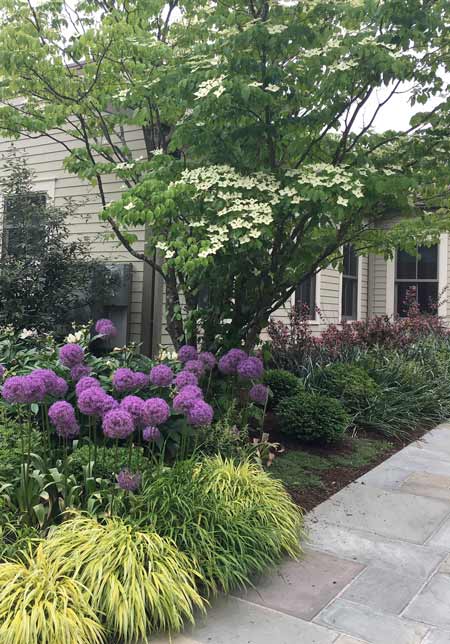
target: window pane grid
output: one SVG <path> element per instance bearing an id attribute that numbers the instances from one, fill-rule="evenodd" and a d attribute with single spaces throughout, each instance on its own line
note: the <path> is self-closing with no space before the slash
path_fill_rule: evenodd
<path id="1" fill-rule="evenodd" d="M 405 304 L 405 300 L 410 289 L 415 287 L 415 300 L 418 304 L 421 311 L 431 313 L 436 313 L 436 308 L 434 305 L 438 298 L 438 287 L 439 283 L 438 274 L 438 245 L 427 247 L 422 246 L 417 248 L 418 256 L 413 256 L 403 251 L 397 251 L 395 288 L 396 310 L 397 314 L 403 317 L 408 314 Z"/>

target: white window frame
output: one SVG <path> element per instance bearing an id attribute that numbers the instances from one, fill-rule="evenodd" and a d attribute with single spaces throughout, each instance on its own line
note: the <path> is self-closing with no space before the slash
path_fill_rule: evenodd
<path id="1" fill-rule="evenodd" d="M 360 321 L 362 317 L 362 260 L 361 262 L 362 256 L 357 255 L 358 262 L 357 279 L 357 311 L 355 319 L 342 319 L 342 301 L 343 279 L 343 271 L 339 270 L 339 284 L 338 307 L 338 324 L 345 322 L 352 323 L 350 322 Z"/>
<path id="2" fill-rule="evenodd" d="M 318 271 L 315 275 L 315 281 L 316 279 L 315 288 L 315 310 L 314 317 L 307 320 L 308 324 L 315 325 L 320 325 L 321 321 L 318 309 L 320 310 L 320 297 L 321 275 L 321 271 Z M 291 294 L 290 303 L 291 308 L 294 308 L 296 304 L 295 297 L 295 291 Z"/>
<path id="3" fill-rule="evenodd" d="M 440 294 L 444 288 L 448 287 L 448 233 L 441 233 L 438 245 L 438 294 Z M 386 315 L 393 318 L 395 314 L 395 278 L 396 252 L 393 258 L 386 261 Z M 438 315 L 443 318 L 447 317 L 448 307 L 447 303 L 448 293 L 445 293 L 443 300 L 439 304 Z"/>

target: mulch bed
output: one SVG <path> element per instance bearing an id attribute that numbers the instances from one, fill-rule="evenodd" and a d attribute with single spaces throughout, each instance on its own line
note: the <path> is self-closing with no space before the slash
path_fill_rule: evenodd
<path id="1" fill-rule="evenodd" d="M 370 462 L 359 468 L 331 467 L 320 472 L 322 487 L 313 487 L 300 490 L 298 489 L 287 488 L 293 499 L 303 510 L 309 511 L 352 482 L 411 443 L 421 438 L 432 427 L 421 427 L 409 433 L 407 437 L 400 439 L 389 439 L 391 447 L 379 454 Z M 292 439 L 287 438 L 276 431 L 274 416 L 269 415 L 264 429 L 270 434 L 270 442 L 280 444 L 285 453 L 294 450 L 300 451 L 319 456 L 327 457 L 332 454 L 346 456 L 352 454 L 351 437 L 338 446 L 318 447 Z M 386 440 L 386 438 L 370 434 L 365 435 L 361 432 L 357 432 L 360 438 L 369 438 L 373 440 Z M 283 459 L 283 453 L 278 458 Z"/>

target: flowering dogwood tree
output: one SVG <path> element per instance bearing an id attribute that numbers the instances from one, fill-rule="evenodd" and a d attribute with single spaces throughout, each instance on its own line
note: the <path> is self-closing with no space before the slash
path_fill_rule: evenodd
<path id="1" fill-rule="evenodd" d="M 444 0 L 383 0 L 302 1 L 242 0 L 196 2 L 124 0 L 84 0 L 74 8 L 63 2 L 25 3 L 19 0 L 1 0 L 0 63 L 0 129 L 7 135 L 45 134 L 67 147 L 66 168 L 97 185 L 102 204 L 102 215 L 126 249 L 158 271 L 164 278 L 168 305 L 168 330 L 176 347 L 186 337 L 192 342 L 200 326 L 206 344 L 254 344 L 272 313 L 289 299 L 300 281 L 328 265 L 340 265 L 342 245 L 352 241 L 359 253 L 377 252 L 390 256 L 397 245 L 414 252 L 417 243 L 433 243 L 441 231 L 450 229 L 448 202 L 449 169 L 448 102 L 445 75 L 448 69 L 450 5 Z M 411 103 L 424 104 L 433 97 L 433 107 L 416 113 L 407 130 L 376 132 L 372 127 L 398 93 L 408 91 Z M 124 131 L 130 125 L 141 127 L 147 150 L 145 158 L 133 158 Z M 112 174 L 122 178 L 126 189 L 119 201 L 108 203 L 104 179 Z M 149 230 L 145 253 L 137 252 L 130 229 L 144 224 Z M 400 214 L 401 221 L 386 230 L 385 222 Z M 77 144 L 68 143 L 67 133 Z"/>

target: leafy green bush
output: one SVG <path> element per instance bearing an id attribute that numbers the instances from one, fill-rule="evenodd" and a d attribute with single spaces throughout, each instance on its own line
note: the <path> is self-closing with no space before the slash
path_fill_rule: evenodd
<path id="1" fill-rule="evenodd" d="M 369 405 L 381 391 L 379 386 L 363 367 L 354 364 L 342 363 L 332 363 L 312 374 L 311 383 L 312 387 L 318 389 L 321 393 L 340 400 L 344 406 L 350 413 L 355 414 Z"/>
<path id="2" fill-rule="evenodd" d="M 264 384 L 268 385 L 272 393 L 272 397 L 268 400 L 271 407 L 275 407 L 279 402 L 285 398 L 293 396 L 301 392 L 304 388 L 302 380 L 289 371 L 281 369 L 274 369 L 265 371 L 263 379 Z"/>
<path id="3" fill-rule="evenodd" d="M 143 521 L 149 521 L 158 533 L 173 539 L 179 548 L 188 555 L 201 573 L 208 592 L 229 591 L 233 588 L 248 583 L 251 575 L 262 572 L 285 554 L 296 556 L 300 550 L 299 539 L 301 535 L 302 517 L 280 482 L 272 479 L 256 465 L 248 462 L 238 464 L 218 456 L 199 463 L 184 461 L 167 470 L 145 489 L 146 505 L 143 509 Z"/>
<path id="4" fill-rule="evenodd" d="M 27 429 L 24 425 L 9 419 L 3 422 L 0 426 L 0 481 L 9 481 L 20 472 L 22 460 L 22 453 L 21 442 L 27 435 Z M 34 428 L 31 433 L 31 439 L 32 451 L 38 454 L 42 453 L 42 434 Z"/>
<path id="5" fill-rule="evenodd" d="M 104 631 L 91 606 L 92 597 L 85 587 L 68 575 L 57 560 L 50 561 L 40 545 L 34 554 L 26 556 L 24 562 L 9 562 L 0 564 L 0 641 L 5 644 L 99 644 L 105 641 Z"/>
<path id="6" fill-rule="evenodd" d="M 58 526 L 44 544 L 43 548 L 53 565 L 85 586 L 92 595 L 91 600 L 94 610 L 103 617 L 109 631 L 122 641 L 128 643 L 146 638 L 150 632 L 161 630 L 179 631 L 185 618 L 193 622 L 193 607 L 203 607 L 203 601 L 196 589 L 197 574 L 189 559 L 179 551 L 171 541 L 148 529 L 140 530 L 118 518 L 109 519 L 102 525 L 94 519 L 79 515 Z M 52 644 L 60 641 L 55 639 Z"/>
<path id="7" fill-rule="evenodd" d="M 308 442 L 318 442 L 329 443 L 341 439 L 351 419 L 339 401 L 333 398 L 316 393 L 305 392 L 283 400 L 277 405 L 276 412 L 279 423 L 279 429 L 284 433 Z"/>

